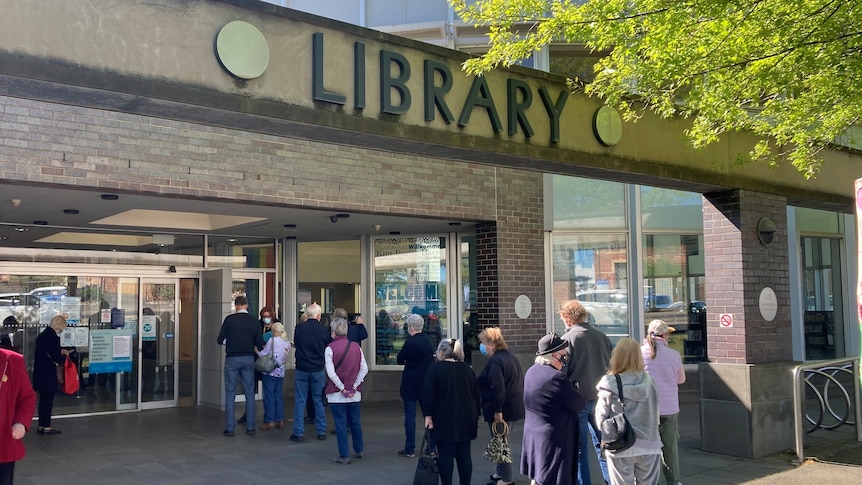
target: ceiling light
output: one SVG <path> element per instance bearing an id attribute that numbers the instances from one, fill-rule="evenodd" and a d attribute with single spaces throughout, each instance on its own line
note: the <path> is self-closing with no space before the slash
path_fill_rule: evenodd
<path id="1" fill-rule="evenodd" d="M 232 243 L 237 241 L 237 239 L 235 238 L 229 238 L 228 237 L 227 242 L 231 242 Z"/>
<path id="2" fill-rule="evenodd" d="M 289 230 L 293 230 L 297 228 L 297 225 L 295 224 L 284 224 L 284 226 L 283 226 L 285 231 Z"/>
<path id="3" fill-rule="evenodd" d="M 66 214 L 72 215 L 76 215 L 80 213 L 80 211 L 76 209 L 65 209 L 63 212 Z"/>
<path id="4" fill-rule="evenodd" d="M 399 235 L 402 233 L 399 231 L 390 231 L 389 234 L 392 235 Z"/>
<path id="5" fill-rule="evenodd" d="M 449 226 L 461 226 L 462 223 L 460 222 L 448 222 Z"/>
<path id="6" fill-rule="evenodd" d="M 33 224 L 36 225 L 46 225 L 49 223 L 46 221 L 41 220 L 40 220 L 33 221 Z"/>
<path id="7" fill-rule="evenodd" d="M 24 232 L 28 230 L 27 228 L 21 227 L 17 227 L 16 226 L 15 231 L 20 232 Z"/>
<path id="8" fill-rule="evenodd" d="M 102 200 L 118 200 L 119 198 L 119 196 L 115 194 L 102 194 L 101 197 Z"/>

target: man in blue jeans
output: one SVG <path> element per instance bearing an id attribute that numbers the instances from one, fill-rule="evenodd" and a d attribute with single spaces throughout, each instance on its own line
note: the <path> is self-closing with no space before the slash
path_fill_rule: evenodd
<path id="1" fill-rule="evenodd" d="M 264 344 L 258 320 L 247 313 L 248 303 L 244 296 L 237 296 L 235 300 L 236 313 L 225 318 L 217 339 L 218 345 L 225 345 L 226 355 L 224 369 L 226 426 L 222 434 L 229 437 L 234 436 L 236 422 L 234 401 L 236 393 L 237 381 L 241 380 L 246 400 L 246 434 L 255 435 L 254 363 L 256 358 L 256 350 L 262 349 Z"/>
<path id="2" fill-rule="evenodd" d="M 606 459 L 602 455 L 600 447 L 601 433 L 596 425 L 593 415 L 597 398 L 596 385 L 608 369 L 612 345 L 609 339 L 604 333 L 587 323 L 588 313 L 577 299 L 565 301 L 560 307 L 559 314 L 567 328 L 566 332 L 561 338 L 569 342 L 570 347 L 569 351 L 570 359 L 562 370 L 574 384 L 587 403 L 579 416 L 579 440 L 578 485 L 591 485 L 590 464 L 591 449 L 595 451 L 605 483 L 609 484 L 609 478 Z"/>
<path id="3" fill-rule="evenodd" d="M 309 392 L 314 405 L 315 415 L 315 423 L 318 440 L 325 440 L 327 427 L 326 416 L 324 411 L 322 393 L 326 382 L 325 363 L 325 350 L 331 339 L 331 331 L 320 323 L 321 307 L 315 303 L 306 308 L 307 320 L 296 325 L 294 336 L 294 345 L 296 362 L 294 391 L 295 399 L 293 433 L 290 437 L 291 441 L 302 442 L 304 438 L 304 413 Z"/>

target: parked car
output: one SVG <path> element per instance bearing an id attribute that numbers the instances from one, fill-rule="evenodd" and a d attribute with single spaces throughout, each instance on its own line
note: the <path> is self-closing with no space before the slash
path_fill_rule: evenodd
<path id="1" fill-rule="evenodd" d="M 616 289 L 612 290 L 593 290 L 576 293 L 576 297 L 582 304 L 585 309 L 590 313 L 595 325 L 600 326 L 627 326 L 627 292 L 623 289 Z"/>
<path id="2" fill-rule="evenodd" d="M 20 325 L 37 321 L 40 303 L 39 298 L 29 294 L 13 293 L 4 293 L 0 295 L 0 322 L 6 322 L 8 317 L 14 318 L 16 324 Z"/>

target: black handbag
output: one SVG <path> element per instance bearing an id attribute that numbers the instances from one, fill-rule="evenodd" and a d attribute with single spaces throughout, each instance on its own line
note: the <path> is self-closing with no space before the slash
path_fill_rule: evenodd
<path id="1" fill-rule="evenodd" d="M 601 445 L 602 451 L 617 452 L 622 451 L 632 447 L 635 443 L 636 439 L 635 433 L 624 413 L 624 401 L 623 390 L 620 376 L 615 374 L 618 390 L 619 400 L 619 412 L 615 412 L 612 400 L 611 409 L 612 414 L 605 419 L 601 424 L 602 440 Z"/>
<path id="2" fill-rule="evenodd" d="M 433 441 L 432 435 L 432 431 L 426 428 L 422 444 L 420 450 L 417 466 L 414 477 L 413 485 L 437 485 L 440 479 L 439 474 L 438 457 L 436 447 Z"/>

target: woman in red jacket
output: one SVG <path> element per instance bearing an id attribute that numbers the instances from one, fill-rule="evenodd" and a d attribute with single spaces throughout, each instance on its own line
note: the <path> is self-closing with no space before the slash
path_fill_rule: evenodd
<path id="1" fill-rule="evenodd" d="M 11 485 L 13 481 L 14 468 L 15 462 L 23 458 L 25 454 L 25 449 L 22 439 L 29 429 L 35 409 L 36 401 L 36 395 L 32 388 L 22 356 L 15 352 L 5 349 L 0 349 L 0 485 Z"/>

